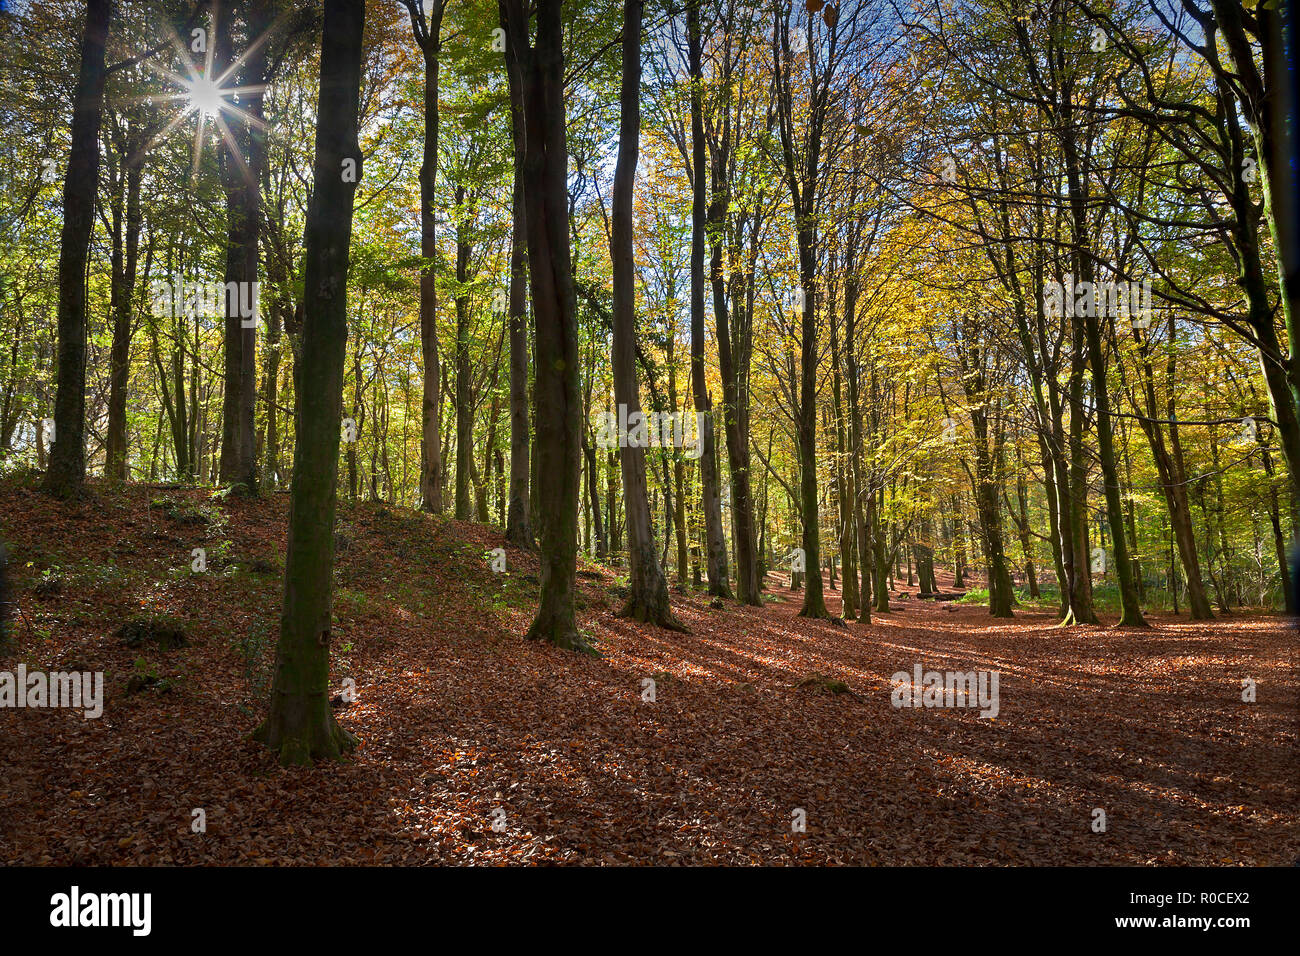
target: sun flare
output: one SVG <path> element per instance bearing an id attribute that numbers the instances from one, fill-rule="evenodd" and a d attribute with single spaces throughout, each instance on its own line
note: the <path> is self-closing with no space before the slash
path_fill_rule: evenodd
<path id="1" fill-rule="evenodd" d="M 187 84 L 188 90 L 188 105 L 205 116 L 210 117 L 217 115 L 225 104 L 224 92 L 216 82 L 207 76 L 200 76 Z"/>

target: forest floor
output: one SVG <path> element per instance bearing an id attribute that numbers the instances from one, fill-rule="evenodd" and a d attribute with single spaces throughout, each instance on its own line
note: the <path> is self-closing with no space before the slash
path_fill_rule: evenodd
<path id="1" fill-rule="evenodd" d="M 285 770 L 247 735 L 258 722 L 272 664 L 281 593 L 288 495 L 214 501 L 205 491 L 133 486 L 62 505 L 13 480 L 0 484 L 0 536 L 9 543 L 20 613 L 0 670 L 104 670 L 105 712 L 96 720 L 70 710 L 0 710 L 0 862 L 51 864 L 368 864 L 481 863 L 696 864 L 1287 864 L 1300 857 L 1296 636 L 1281 616 L 1240 614 L 1206 624 L 1157 614 L 1150 630 L 1056 626 L 1053 613 L 1021 610 L 1013 621 L 992 621 L 986 608 L 895 596 L 894 611 L 848 627 L 797 618 L 800 594 L 778 589 L 768 606 L 712 608 L 705 594 L 673 595 L 674 610 L 694 632 L 685 636 L 618 620 L 617 571 L 583 564 L 580 624 L 604 656 L 592 659 L 523 640 L 535 597 L 536 557 L 509 549 L 506 574 L 488 568 L 500 531 L 373 504 L 341 505 L 331 688 L 355 679 L 357 699 L 338 708 L 339 721 L 363 741 L 348 761 L 309 770 Z M 998 670 L 1000 713 L 987 720 L 971 709 L 899 709 L 891 705 L 892 674 L 923 670 Z M 114 633 L 132 619 L 164 617 L 182 628 L 190 644 L 175 650 L 128 648 Z M 207 550 L 207 572 L 190 571 L 192 548 Z M 811 675 L 842 681 L 848 692 L 831 693 Z M 1257 701 L 1242 702 L 1243 679 L 1256 681 Z M 797 809 L 806 812 L 806 833 L 791 832 Z M 1095 808 L 1105 810 L 1106 832 L 1093 832 Z M 643 700 L 644 678 L 654 679 L 655 701 Z M 193 831 L 201 808 L 207 832 Z"/>

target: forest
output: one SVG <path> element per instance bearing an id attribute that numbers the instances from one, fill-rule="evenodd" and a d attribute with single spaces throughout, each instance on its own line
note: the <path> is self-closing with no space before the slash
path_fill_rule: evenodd
<path id="1" fill-rule="evenodd" d="M 1300 530 L 1300 278 L 1290 2 L 1249 0 L 9 0 L 0 6 L 0 553 L 10 594 L 0 593 L 1 863 L 322 863 L 321 830 L 348 862 L 1288 864 L 1300 855 L 1292 548 Z M 82 768 L 65 781 L 45 776 L 49 762 Z"/>

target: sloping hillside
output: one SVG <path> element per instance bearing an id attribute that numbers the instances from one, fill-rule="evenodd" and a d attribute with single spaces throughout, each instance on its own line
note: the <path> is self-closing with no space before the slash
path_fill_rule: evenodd
<path id="1" fill-rule="evenodd" d="M 97 720 L 64 710 L 0 710 L 0 861 L 7 863 L 467 863 L 512 861 L 614 863 L 1292 863 L 1299 852 L 1294 639 L 1279 618 L 1235 618 L 1205 626 L 1165 617 L 1147 634 L 1100 628 L 1056 629 L 1048 612 L 1022 612 L 1014 622 L 991 622 L 984 608 L 897 599 L 895 612 L 846 627 L 796 618 L 797 600 L 778 600 L 763 608 L 711 607 L 706 596 L 673 594 L 675 610 L 694 633 L 677 635 L 617 620 L 617 571 L 584 567 L 581 622 L 604 656 L 595 660 L 523 641 L 535 593 L 536 559 L 509 549 L 505 574 L 489 569 L 500 531 L 368 503 L 340 508 L 332 688 L 355 680 L 356 702 L 339 701 L 342 722 L 364 742 L 346 763 L 289 772 L 246 736 L 258 720 L 274 654 L 288 496 L 219 500 L 202 491 L 133 486 L 62 505 L 12 480 L 0 487 L 0 532 L 10 545 L 21 611 L 0 669 L 105 671 L 105 712 Z M 967 709 L 899 709 L 891 705 L 891 675 L 923 668 L 1000 671 L 1000 713 L 992 720 Z M 1257 702 L 1240 700 L 1245 677 L 1257 681 Z M 1092 832 L 1093 809 L 1106 809 L 1107 832 Z M 161 648 L 157 635 L 177 632 L 185 646 Z M 205 549 L 206 571 L 192 571 L 195 548 Z M 806 833 L 791 832 L 799 809 L 806 813 Z M 193 832 L 201 809 L 207 832 Z"/>

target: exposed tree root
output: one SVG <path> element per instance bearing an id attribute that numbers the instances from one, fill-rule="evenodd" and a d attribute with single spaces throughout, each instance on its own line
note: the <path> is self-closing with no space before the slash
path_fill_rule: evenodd
<path id="1" fill-rule="evenodd" d="M 557 647 L 594 657 L 601 656 L 594 646 L 578 631 L 571 621 L 567 622 L 556 619 L 544 622 L 540 614 L 534 621 L 525 636 L 529 640 L 543 640 Z"/>
<path id="2" fill-rule="evenodd" d="M 661 606 L 634 596 L 628 598 L 617 617 L 655 625 L 668 630 L 687 634 L 692 633 L 672 612 L 666 600 Z"/>
<path id="3" fill-rule="evenodd" d="M 317 715 L 305 720 L 294 720 L 295 728 L 288 728 L 289 720 L 270 717 L 251 733 L 252 738 L 278 753 L 280 765 L 285 767 L 298 766 L 310 767 L 317 761 L 341 759 L 358 745 L 359 739 L 339 725 L 327 709 L 323 716 Z"/>

